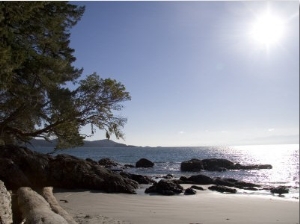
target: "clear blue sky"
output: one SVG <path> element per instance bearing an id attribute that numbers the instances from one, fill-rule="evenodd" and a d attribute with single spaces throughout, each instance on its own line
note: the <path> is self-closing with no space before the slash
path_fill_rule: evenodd
<path id="1" fill-rule="evenodd" d="M 84 68 L 84 75 L 96 72 L 103 78 L 113 78 L 124 84 L 133 99 L 123 104 L 125 109 L 116 113 L 129 119 L 125 127 L 125 140 L 116 140 L 122 143 L 143 146 L 183 146 L 228 145 L 277 143 L 299 143 L 299 2 L 236 2 L 199 2 L 72 2 L 87 7 L 81 21 L 71 31 L 71 45 L 75 50 L 76 61 L 75 66 Z M 260 30 L 257 37 L 253 35 L 255 27 L 264 22 L 256 22 L 267 14 L 272 17 L 270 24 Z M 273 23 L 277 22 L 274 33 L 266 37 L 261 37 L 262 33 Z M 98 130 L 92 140 L 105 139 L 105 134 Z M 90 132 L 90 128 L 86 127 L 82 132 Z M 274 37 L 279 37 L 273 41 Z"/>

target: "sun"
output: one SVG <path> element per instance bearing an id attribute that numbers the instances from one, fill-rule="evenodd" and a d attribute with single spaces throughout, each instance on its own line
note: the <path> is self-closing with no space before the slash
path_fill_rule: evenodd
<path id="1" fill-rule="evenodd" d="M 256 19 L 253 23 L 251 29 L 251 36 L 255 41 L 259 43 L 267 46 L 275 44 L 278 44 L 282 38 L 284 33 L 284 25 L 283 20 L 279 17 L 275 15 L 273 15 L 269 12 L 268 12 L 264 14 L 256 18 Z"/>

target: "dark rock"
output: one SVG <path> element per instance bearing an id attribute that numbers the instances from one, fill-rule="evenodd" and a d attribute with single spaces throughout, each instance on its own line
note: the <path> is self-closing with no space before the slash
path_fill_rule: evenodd
<path id="1" fill-rule="evenodd" d="M 204 188 L 200 186 L 193 185 L 190 187 L 197 190 L 201 190 L 204 191 L 205 189 Z"/>
<path id="2" fill-rule="evenodd" d="M 228 193 L 236 193 L 237 191 L 237 190 L 233 188 L 229 188 L 224 186 L 214 186 L 216 185 L 208 187 L 209 190 L 216 191 L 223 193 L 225 192 Z"/>
<path id="3" fill-rule="evenodd" d="M 68 155 L 58 155 L 55 160 L 49 161 L 49 165 L 51 168 L 49 178 L 51 182 L 51 186 L 55 186 L 63 188 L 82 188 L 89 189 L 100 190 L 111 193 L 114 192 L 130 193 L 134 193 L 134 189 L 139 185 L 136 182 L 126 178 L 124 178 L 120 175 L 98 165 L 94 165 L 86 163 L 85 161 L 75 157 Z"/>
<path id="4" fill-rule="evenodd" d="M 234 166 L 234 163 L 226 159 L 221 159 L 214 158 L 210 159 L 203 159 L 202 161 L 204 169 L 210 171 L 226 171 L 224 170 L 229 169 Z"/>
<path id="5" fill-rule="evenodd" d="M 171 179 L 175 177 L 171 174 L 168 174 L 162 177 L 165 179 Z"/>
<path id="6" fill-rule="evenodd" d="M 136 162 L 136 166 L 137 168 L 139 167 L 146 168 L 153 167 L 154 165 L 154 163 L 147 159 L 143 158 L 141 159 L 140 160 Z"/>
<path id="7" fill-rule="evenodd" d="M 145 193 L 149 194 L 153 193 L 157 193 L 157 183 L 154 183 L 153 185 L 145 189 Z"/>
<path id="8" fill-rule="evenodd" d="M 222 159 L 213 158 L 209 159 L 205 159 L 201 160 L 197 159 L 192 159 L 181 163 L 181 171 L 197 172 L 202 170 L 223 172 L 229 169 L 243 169 L 247 170 L 254 169 L 272 169 L 272 165 L 268 164 L 261 164 L 255 165 L 257 164 L 251 165 L 244 165 L 238 164 L 240 163 L 234 164 L 233 162 L 226 159 Z"/>
<path id="9" fill-rule="evenodd" d="M 96 165 L 90 162 L 70 155 L 62 154 L 55 157 L 32 151 L 24 147 L 12 146 L 0 146 L 0 159 L 7 162 L 0 163 L 0 179 L 9 184 L 11 189 L 16 189 L 20 187 L 26 186 L 34 188 L 40 188 L 46 186 L 50 186 L 62 188 L 77 188 L 98 190 L 108 192 L 135 193 L 135 189 L 138 187 L 138 183 L 122 176 L 98 165 Z M 13 172 L 1 172 L 1 170 L 7 170 L 7 168 Z M 23 181 L 16 181 L 17 178 Z"/>
<path id="10" fill-rule="evenodd" d="M 242 189 L 247 190 L 255 191 L 260 190 L 254 187 L 246 187 Z"/>
<path id="11" fill-rule="evenodd" d="M 116 162 L 108 158 L 102 158 L 104 159 L 100 159 L 98 162 L 98 164 L 103 166 L 107 168 L 116 167 L 121 165 Z"/>
<path id="12" fill-rule="evenodd" d="M 242 189 L 249 188 L 260 187 L 260 185 L 255 184 L 242 181 L 239 181 L 235 179 L 231 178 L 222 178 L 218 177 L 214 179 L 214 184 L 219 185 L 227 186 L 232 187 L 240 188 Z"/>
<path id="13" fill-rule="evenodd" d="M 208 169 L 206 170 L 208 171 L 212 171 L 223 172 L 227 171 L 227 169 L 223 167 L 219 167 L 215 166 L 216 167 L 211 167 Z"/>
<path id="14" fill-rule="evenodd" d="M 86 161 L 91 163 L 92 164 L 97 165 L 98 163 L 90 158 L 86 158 Z"/>
<path id="15" fill-rule="evenodd" d="M 262 169 L 272 169 L 272 165 L 268 164 L 264 164 L 252 165 L 242 165 L 238 163 L 234 165 L 231 169 L 240 169 L 247 170 Z"/>
<path id="16" fill-rule="evenodd" d="M 260 164 L 262 165 L 257 165 L 258 167 L 258 169 L 272 169 L 272 165 L 268 164 Z"/>
<path id="17" fill-rule="evenodd" d="M 260 187 L 260 185 L 255 184 L 237 180 L 232 178 L 222 178 L 218 177 L 214 178 L 214 179 L 204 175 L 199 174 L 201 175 L 196 175 L 188 177 L 183 177 L 185 176 L 180 177 L 179 181 L 184 184 L 196 184 L 205 185 L 212 184 L 224 186 L 233 187 L 244 189 L 248 189 L 248 190 L 252 188 Z"/>
<path id="18" fill-rule="evenodd" d="M 190 183 L 188 181 L 188 177 L 184 176 L 181 176 L 179 179 L 180 182 L 184 184 L 185 183 Z"/>
<path id="19" fill-rule="evenodd" d="M 28 186 L 37 185 L 47 182 L 47 177 L 49 169 L 49 163 L 48 165 L 49 160 L 53 159 L 53 157 L 49 155 L 41 154 L 30 150 L 24 147 L 12 146 L 0 146 L 0 158 L 11 160 L 9 168 L 10 172 L 17 172 L 13 175 L 8 172 L 4 172 L 3 175 L 0 175 L 5 184 L 9 183 L 12 185 L 8 186 L 6 185 L 8 189 L 16 189 L 22 186 Z M 8 165 L 4 163 L 0 163 L 0 170 L 3 170 L 3 166 Z M 13 181 L 19 178 L 20 178 L 20 181 Z"/>
<path id="20" fill-rule="evenodd" d="M 202 161 L 198 159 L 190 159 L 192 160 L 182 162 L 180 167 L 181 171 L 186 172 L 184 171 L 191 172 L 196 172 L 200 171 L 204 169 Z"/>
<path id="21" fill-rule="evenodd" d="M 27 177 L 21 169 L 10 159 L 4 158 L 0 158 L 0 178 L 5 184 L 8 189 L 18 189 L 19 186 L 30 186 L 31 184 L 30 180 Z"/>
<path id="22" fill-rule="evenodd" d="M 184 177 L 180 177 L 180 180 L 183 182 L 181 183 L 194 184 L 204 184 L 202 185 L 213 184 L 214 182 L 215 181 L 211 178 L 207 176 L 199 174 L 200 175 L 195 175 L 188 178 Z"/>
<path id="23" fill-rule="evenodd" d="M 186 195 L 195 195 L 197 192 L 192 188 L 187 188 L 184 193 Z"/>
<path id="24" fill-rule="evenodd" d="M 238 188 L 244 189 L 247 188 L 249 189 L 250 188 L 260 187 L 260 185 L 247 182 L 242 181 L 238 181 L 234 186 Z"/>
<path id="25" fill-rule="evenodd" d="M 120 174 L 121 176 L 126 178 L 131 179 L 139 183 L 140 184 L 151 184 L 156 182 L 150 178 L 151 177 L 134 174 L 132 174 L 125 172 L 121 172 Z"/>
<path id="26" fill-rule="evenodd" d="M 270 190 L 272 194 L 277 194 L 281 195 L 282 194 L 289 193 L 289 189 L 287 187 L 283 186 L 281 186 L 273 188 Z"/>
<path id="27" fill-rule="evenodd" d="M 183 187 L 176 183 L 172 181 L 168 180 L 161 180 L 157 183 L 155 183 L 151 186 L 145 190 L 145 193 L 155 193 L 163 195 L 173 195 L 182 193 L 184 189 L 183 188 Z"/>
<path id="28" fill-rule="evenodd" d="M 239 180 L 236 180 L 232 178 L 224 178 L 216 177 L 214 180 L 214 184 L 218 185 L 229 186 L 233 186 L 231 187 L 235 186 L 238 181 Z"/>
<path id="29" fill-rule="evenodd" d="M 102 158 L 104 159 L 100 159 L 98 162 L 99 165 L 104 167 L 114 172 L 122 172 L 125 167 L 124 167 L 120 164 L 114 161 L 109 158 Z"/>
<path id="30" fill-rule="evenodd" d="M 127 168 L 134 168 L 136 166 L 129 164 L 125 164 L 124 167 Z"/>

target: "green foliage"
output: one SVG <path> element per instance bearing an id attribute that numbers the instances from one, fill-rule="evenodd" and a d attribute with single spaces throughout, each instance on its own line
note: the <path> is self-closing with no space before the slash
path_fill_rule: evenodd
<path id="1" fill-rule="evenodd" d="M 18 141 L 25 142 L 35 137 L 42 137 L 46 139 L 58 138 L 58 148 L 63 148 L 80 145 L 85 137 L 79 134 L 80 127 L 90 124 L 107 131 L 107 137 L 114 133 L 117 138 L 124 137 L 120 129 L 127 123 L 125 118 L 115 116 L 113 112 L 123 109 L 119 102 L 130 100 L 129 94 L 121 83 L 110 79 L 102 79 L 95 73 L 78 82 L 78 79 L 82 73 L 82 69 L 75 68 L 72 64 L 76 59 L 73 55 L 74 49 L 69 47 L 70 30 L 80 19 L 84 12 L 84 8 L 64 2 L 0 2 L 0 142 L 6 144 Z M 74 91 L 65 86 L 69 83 L 78 84 Z"/>

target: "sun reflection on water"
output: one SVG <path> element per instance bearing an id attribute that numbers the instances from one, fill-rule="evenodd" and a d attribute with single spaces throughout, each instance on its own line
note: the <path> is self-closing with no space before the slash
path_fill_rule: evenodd
<path id="1" fill-rule="evenodd" d="M 246 157 L 244 161 L 250 164 L 271 164 L 273 168 L 270 170 L 264 170 L 263 172 L 258 170 L 250 171 L 251 172 L 256 172 L 257 175 L 262 181 L 277 184 L 286 183 L 292 186 L 299 186 L 299 145 L 257 145 L 255 146 L 236 146 L 231 149 L 242 155 Z M 298 168 L 295 170 L 295 166 Z"/>

